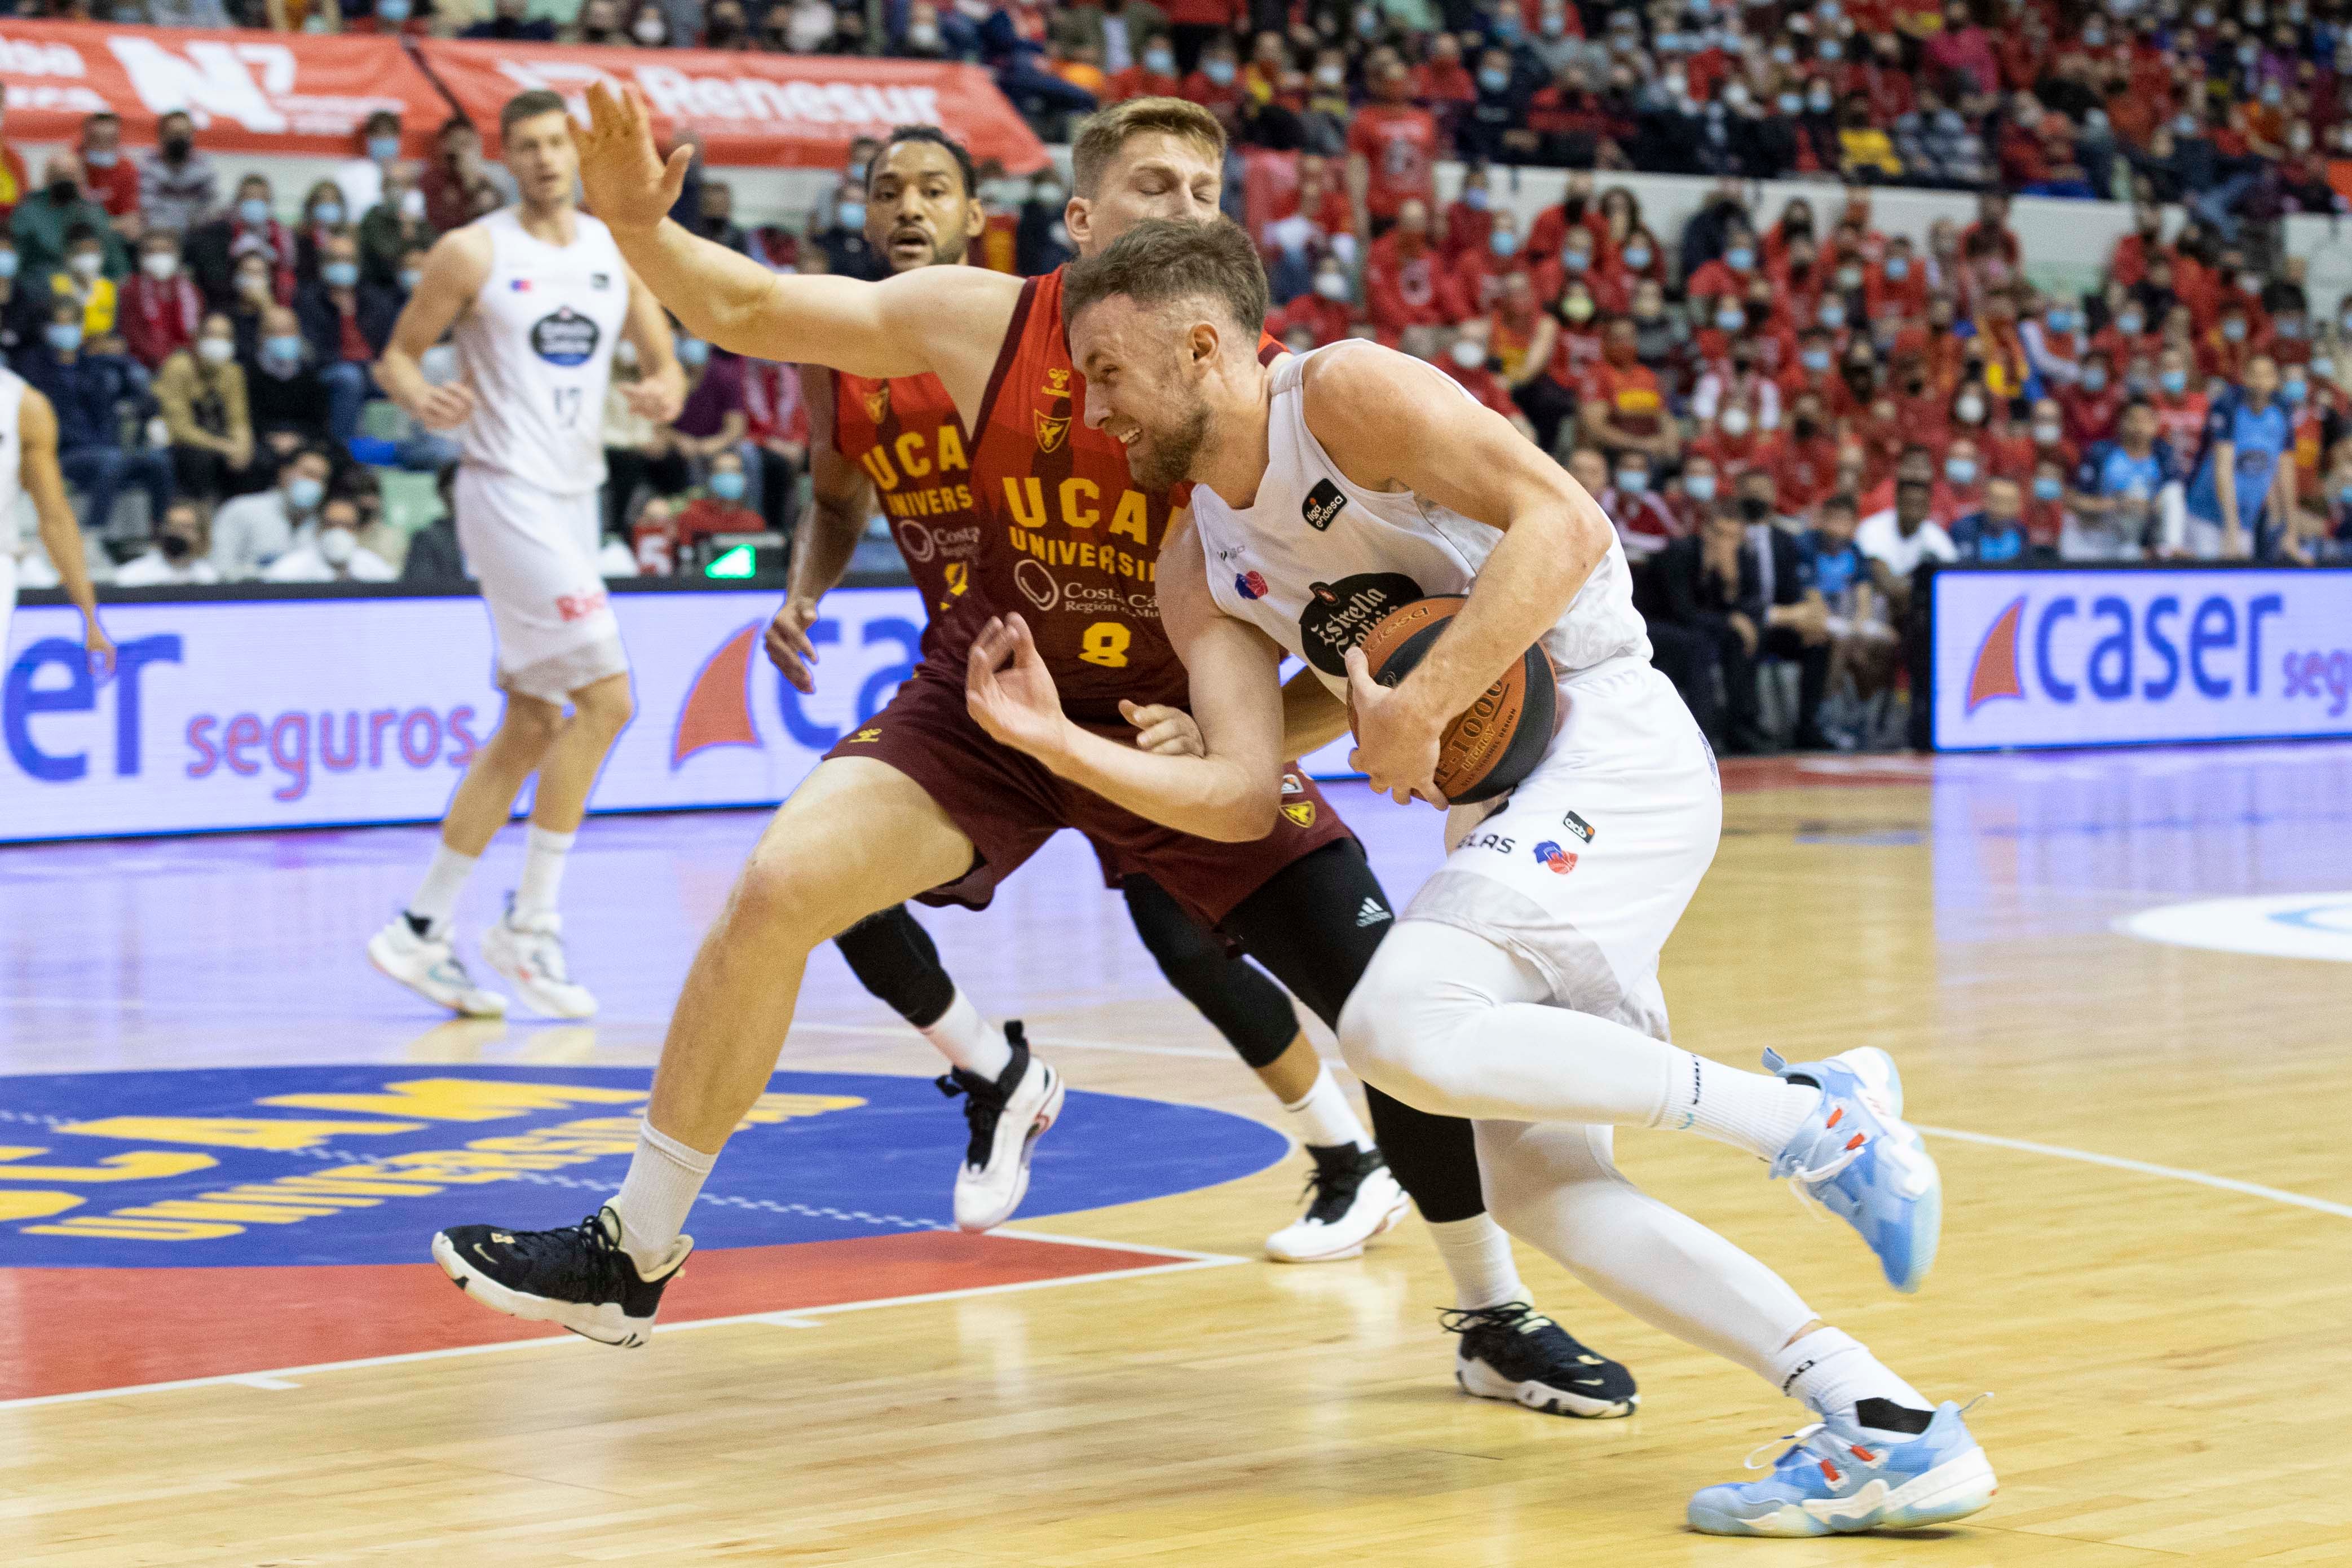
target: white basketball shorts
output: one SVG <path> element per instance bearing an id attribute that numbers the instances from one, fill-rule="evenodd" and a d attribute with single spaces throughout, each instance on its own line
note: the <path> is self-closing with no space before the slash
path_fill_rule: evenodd
<path id="1" fill-rule="evenodd" d="M 1469 930 L 1524 958 L 1549 980 L 1555 1004 L 1621 1022 L 1662 1040 L 1668 1038 L 1664 999 L 1657 979 L 1658 955 L 1715 855 L 1721 827 L 1720 787 L 1712 751 L 1671 682 L 1646 662 L 1625 657 L 1569 677 L 1560 684 L 1565 716 L 1549 751 L 1531 776 L 1500 801 L 1455 808 L 1447 815 L 1448 860 L 1413 898 L 1401 918 L 1438 921 Z"/>
<path id="2" fill-rule="evenodd" d="M 498 684 L 510 692 L 560 705 L 572 693 L 628 668 L 616 622 L 595 561 L 601 520 L 597 492 L 557 495 L 503 473 L 466 463 L 453 486 L 457 537 L 490 614 L 496 637 Z"/>

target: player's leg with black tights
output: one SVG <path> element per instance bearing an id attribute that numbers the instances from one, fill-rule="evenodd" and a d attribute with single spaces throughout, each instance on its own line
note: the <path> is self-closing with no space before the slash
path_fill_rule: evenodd
<path id="1" fill-rule="evenodd" d="M 1387 912 L 1393 907 L 1353 839 L 1328 843 L 1284 868 L 1229 915 L 1223 927 L 1325 1024 L 1335 1026 L 1340 1009 L 1393 922 L 1392 917 L 1358 925 L 1368 905 Z M 1395 1175 L 1432 1226 L 1475 1218 L 1485 1214 L 1472 1125 L 1467 1120 L 1423 1113 L 1366 1085 L 1366 1097 L 1375 1135 Z"/>
<path id="2" fill-rule="evenodd" d="M 927 1037 L 954 1065 L 992 1082 L 1013 1059 L 1008 1041 L 962 994 L 942 965 L 933 939 L 905 906 L 899 904 L 868 917 L 835 937 L 835 945 L 861 985 Z"/>
<path id="3" fill-rule="evenodd" d="M 1230 953 L 1150 876 L 1132 873 L 1120 885 L 1137 934 L 1171 985 L 1213 1024 L 1284 1104 L 1296 1104 L 1314 1088 L 1321 1061 L 1299 1028 L 1289 998 L 1257 968 Z"/>

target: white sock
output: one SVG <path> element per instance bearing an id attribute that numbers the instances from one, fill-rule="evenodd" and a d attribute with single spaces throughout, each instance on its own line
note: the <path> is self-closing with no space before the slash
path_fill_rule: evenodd
<path id="1" fill-rule="evenodd" d="M 1809 1085 L 1792 1084 L 1774 1076 L 1732 1068 L 1687 1052 L 1676 1052 L 1680 1059 L 1671 1078 L 1667 1103 L 1659 1126 L 1667 1130 L 1692 1130 L 1745 1150 L 1766 1161 L 1776 1159 L 1820 1103 L 1821 1091 Z"/>
<path id="2" fill-rule="evenodd" d="M 446 936 L 462 889 L 477 864 L 479 857 L 463 854 L 437 841 L 435 855 L 421 886 L 405 908 L 408 915 L 427 921 L 426 936 L 436 939 Z"/>
<path id="3" fill-rule="evenodd" d="M 1509 1237 L 1488 1214 L 1482 1213 L 1464 1220 L 1428 1223 L 1424 1227 L 1454 1281 L 1457 1309 L 1475 1310 L 1528 1299 L 1528 1294 L 1517 1273 Z"/>
<path id="4" fill-rule="evenodd" d="M 576 839 L 576 832 L 552 832 L 532 824 L 528 831 L 524 868 L 514 897 L 513 915 L 518 917 L 554 912 L 567 856 Z"/>
<path id="5" fill-rule="evenodd" d="M 1012 1061 L 1012 1049 L 1002 1030 L 986 1019 L 958 988 L 946 1012 L 920 1031 L 955 1066 L 993 1083 Z"/>
<path id="6" fill-rule="evenodd" d="M 1285 1110 L 1299 1119 L 1302 1142 L 1311 1146 L 1324 1147 L 1348 1145 L 1367 1150 L 1374 1145 L 1342 1090 L 1326 1066 L 1319 1066 L 1316 1081 L 1307 1094 L 1295 1103 L 1285 1104 Z"/>
<path id="7" fill-rule="evenodd" d="M 675 1245 L 692 1205 L 715 1164 L 717 1155 L 702 1153 L 655 1129 L 648 1120 L 642 1120 L 635 1151 L 620 1192 L 609 1203 L 622 1222 L 621 1244 L 643 1271 L 662 1262 Z"/>
<path id="8" fill-rule="evenodd" d="M 1863 1399 L 1878 1398 L 1912 1410 L 1932 1412 L 1937 1406 L 1874 1358 L 1866 1347 L 1841 1330 L 1825 1326 L 1803 1336 L 1777 1354 L 1770 1372 L 1784 1394 L 1798 1399 L 1817 1413 L 1855 1422 L 1854 1407 Z"/>

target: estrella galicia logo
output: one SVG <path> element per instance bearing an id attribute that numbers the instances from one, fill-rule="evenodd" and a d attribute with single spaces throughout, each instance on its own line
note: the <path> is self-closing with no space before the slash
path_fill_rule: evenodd
<path id="1" fill-rule="evenodd" d="M 1556 874 L 1564 875 L 1573 871 L 1578 863 L 1578 856 L 1552 841 L 1544 841 L 1536 845 L 1533 852 L 1536 859 Z"/>
<path id="2" fill-rule="evenodd" d="M 1310 528 L 1318 531 L 1326 531 L 1346 505 L 1346 498 L 1328 477 L 1317 481 L 1302 506 L 1302 516 Z"/>
<path id="3" fill-rule="evenodd" d="M 1254 569 L 1236 575 L 1234 581 L 1237 593 L 1245 601 L 1255 601 L 1264 597 L 1269 591 L 1267 582 L 1262 573 Z"/>
<path id="4" fill-rule="evenodd" d="M 531 328 L 530 340 L 534 351 L 551 364 L 570 369 L 583 364 L 594 354 L 602 338 L 597 323 L 565 306 L 541 319 Z"/>
<path id="5" fill-rule="evenodd" d="M 1563 818 L 1563 826 L 1583 842 L 1591 845 L 1595 835 L 1595 831 L 1589 822 L 1574 810 L 1569 810 Z"/>
<path id="6" fill-rule="evenodd" d="M 1309 663 L 1325 674 L 1339 676 L 1345 674 L 1344 657 L 1388 612 L 1424 597 L 1422 588 L 1411 578 L 1399 573 L 1368 573 L 1349 576 L 1335 583 L 1314 582 L 1300 617 L 1301 648 Z"/>

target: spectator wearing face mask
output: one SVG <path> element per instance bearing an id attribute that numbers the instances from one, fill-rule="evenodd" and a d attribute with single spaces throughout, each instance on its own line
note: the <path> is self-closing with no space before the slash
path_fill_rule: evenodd
<path id="1" fill-rule="evenodd" d="M 396 294 L 362 281 L 355 236 L 348 228 L 330 232 L 322 241 L 318 278 L 299 289 L 295 308 L 312 365 L 316 366 L 330 400 L 328 434 L 336 450 L 343 450 L 357 432 L 362 403 L 375 391 L 370 370 L 388 340 L 401 308 Z"/>
<path id="2" fill-rule="evenodd" d="M 1316 348 L 1349 336 L 1356 314 L 1349 280 L 1344 268 L 1334 259 L 1328 259 L 1318 267 L 1309 288 L 1291 300 L 1271 320 L 1267 329 L 1286 339 L 1292 330 L 1303 327 L 1312 333 Z"/>
<path id="3" fill-rule="evenodd" d="M 380 201 L 366 210 L 357 228 L 363 280 L 380 287 L 394 287 L 408 256 L 428 251 L 436 236 L 425 221 L 425 204 L 408 170 L 396 164 L 386 175 Z M 404 298 L 414 284 L 401 287 Z"/>
<path id="4" fill-rule="evenodd" d="M 1463 252 L 1452 264 L 1453 278 L 1461 305 L 1470 312 L 1482 314 L 1491 309 L 1500 295 L 1505 277 L 1525 266 L 1520 257 L 1520 236 L 1517 217 L 1508 211 L 1496 214 L 1484 245 Z"/>
<path id="5" fill-rule="evenodd" d="M 255 447 L 243 368 L 236 361 L 233 328 L 226 316 L 206 316 L 194 342 L 177 350 L 164 361 L 156 376 L 153 391 L 166 425 L 176 486 L 181 495 L 213 502 L 257 488 L 268 482 L 268 473 L 255 471 Z"/>
<path id="6" fill-rule="evenodd" d="M 750 505 L 749 481 L 739 453 L 730 450 L 712 455 L 701 492 L 674 512 L 668 529 L 677 565 L 683 568 L 695 559 L 700 541 L 719 535 L 767 532 L 768 522 Z M 641 520 L 639 538 L 644 538 Z"/>
<path id="7" fill-rule="evenodd" d="M 1886 619 L 1868 561 L 1855 543 L 1856 503 L 1851 492 L 1840 492 L 1825 499 L 1818 508 L 1816 527 L 1799 537 L 1800 570 L 1807 585 L 1822 596 L 1831 658 L 1824 677 L 1824 693 L 1833 693 L 1850 682 L 1855 699 L 1865 703 L 1891 683 L 1896 650 L 1895 635 Z M 1841 747 L 1859 738 L 1850 735 Z"/>
<path id="8" fill-rule="evenodd" d="M 624 390 L 641 376 L 635 346 L 625 339 L 615 345 L 613 373 L 601 424 L 608 477 L 604 488 L 604 535 L 609 538 L 628 538 L 630 509 L 641 487 L 658 498 L 682 495 L 693 483 L 693 473 L 684 455 L 671 447 L 667 430 L 634 411 Z M 695 351 L 707 356 L 708 344 L 700 344 Z"/>
<path id="9" fill-rule="evenodd" d="M 1110 72 L 1100 99 L 1106 106 L 1141 97 L 1179 97 L 1181 80 L 1176 74 L 1176 59 L 1172 46 L 1164 36 L 1149 36 L 1131 64 Z M 1136 10 L 1136 0 L 1129 0 L 1129 10 Z"/>
<path id="10" fill-rule="evenodd" d="M 1049 168 L 1039 172 L 1020 212 L 1015 235 L 1015 267 L 1024 276 L 1043 276 L 1076 258 L 1065 220 L 1069 197 L 1057 174 Z"/>
<path id="11" fill-rule="evenodd" d="M 219 216 L 194 229 L 185 239 L 184 261 L 211 309 L 236 309 L 240 269 L 257 266 L 267 274 L 269 299 L 281 303 L 290 301 L 294 286 L 296 246 L 293 235 L 273 215 L 270 185 L 265 177 L 252 173 L 240 180 L 233 205 Z"/>
<path id="12" fill-rule="evenodd" d="M 105 257 L 99 237 L 86 226 L 78 225 L 67 235 L 65 267 L 51 276 L 49 282 L 51 295 L 58 299 L 70 299 L 81 308 L 85 338 L 94 340 L 114 331 L 119 297 L 114 283 L 103 275 Z"/>
<path id="13" fill-rule="evenodd" d="M 1410 76 L 1402 63 L 1391 61 L 1370 83 L 1373 99 L 1360 108 L 1349 130 L 1349 187 L 1367 215 L 1363 231 L 1377 238 L 1397 224 L 1407 204 L 1418 204 L 1425 219 L 1434 202 L 1434 167 L 1439 147 L 1438 126 L 1430 112 L 1410 101 Z"/>
<path id="14" fill-rule="evenodd" d="M 244 365 L 252 421 L 262 450 L 282 459 L 301 447 L 324 444 L 330 438 L 331 401 L 318 366 L 311 362 L 299 316 L 289 308 L 272 305 L 263 311 L 257 353 Z"/>
<path id="15" fill-rule="evenodd" d="M 23 277 L 46 277 L 65 268 L 69 237 L 77 229 L 86 228 L 100 240 L 100 272 L 110 278 L 122 277 L 128 269 L 128 254 L 107 212 L 83 193 L 83 166 L 72 152 L 58 152 L 45 164 L 42 188 L 19 202 L 9 223 Z"/>
<path id="16" fill-rule="evenodd" d="M 845 181 L 811 228 L 810 242 L 824 255 L 828 272 L 872 281 L 887 275 L 887 264 L 865 235 L 866 204 L 864 183 Z"/>
<path id="17" fill-rule="evenodd" d="M 1245 89 L 1241 80 L 1238 57 L 1231 38 L 1222 36 L 1212 40 L 1202 49 L 1196 67 L 1182 78 L 1178 96 L 1209 110 L 1224 126 L 1230 137 L 1239 129 Z"/>
<path id="18" fill-rule="evenodd" d="M 139 246 L 139 268 L 121 288 L 116 324 L 132 357 L 151 371 L 160 368 L 170 356 L 191 346 L 204 316 L 201 295 L 182 270 L 178 236 L 166 229 L 146 234 Z"/>
<path id="19" fill-rule="evenodd" d="M 436 233 L 444 233 L 470 222 L 486 193 L 503 198 L 497 175 L 482 158 L 479 133 L 465 119 L 454 117 L 444 122 L 436 137 L 434 149 L 417 180 L 425 205 L 425 220 Z"/>
<path id="20" fill-rule="evenodd" d="M 314 447 L 298 450 L 280 467 L 275 486 L 231 500 L 218 508 L 213 519 L 211 561 L 224 581 L 236 582 L 259 578 L 265 569 L 292 548 L 298 531 L 313 524 L 326 497 L 331 465 L 324 451 Z"/>
<path id="21" fill-rule="evenodd" d="M 401 171 L 402 140 L 400 117 L 394 110 L 381 110 L 372 112 L 355 133 L 358 156 L 337 166 L 333 178 L 348 217 L 362 218 L 383 201 L 387 178 Z"/>
<path id="22" fill-rule="evenodd" d="M 1148 0 L 1098 0 L 1070 7 L 1064 16 L 1076 41 L 1091 47 L 1103 70 L 1114 77 L 1139 63 L 1150 42 L 1164 36 L 1170 24 L 1166 12 Z M 1172 76 L 1172 50 L 1167 74 Z"/>
<path id="23" fill-rule="evenodd" d="M 195 149 L 193 120 L 184 110 L 172 110 L 158 118 L 158 149 L 139 162 L 140 205 L 146 227 L 184 234 L 207 219 L 216 203 L 217 173 L 209 158 Z"/>
<path id="24" fill-rule="evenodd" d="M 1959 560 L 1978 564 L 2011 564 L 2027 559 L 2031 549 L 2024 516 L 2024 490 L 2015 479 L 1996 476 L 1985 485 L 1981 506 L 1957 518 L 1950 531 Z"/>
<path id="25" fill-rule="evenodd" d="M 2129 397 L 2137 395 L 2114 370 L 2108 354 L 2095 350 L 2086 356 L 2075 384 L 2058 390 L 2055 400 L 2068 440 L 2077 451 L 2112 435 L 2119 413 Z M 2145 391 L 2153 391 L 2152 382 Z"/>
<path id="26" fill-rule="evenodd" d="M 1650 559 L 1687 531 L 1654 483 L 1650 461 L 1643 452 L 1628 450 L 1618 458 L 1607 486 L 1594 497 L 1614 528 L 1629 561 L 1637 564 Z"/>
<path id="27" fill-rule="evenodd" d="M 120 588 L 215 586 L 222 580 L 207 558 L 209 540 L 202 509 L 192 500 L 176 499 L 164 514 L 153 547 L 117 570 L 113 585 Z"/>
<path id="28" fill-rule="evenodd" d="M 1508 387 L 1495 371 L 1487 340 L 1487 322 L 1480 318 L 1464 323 L 1458 329 L 1442 361 L 1443 368 L 1479 402 L 1510 421 L 1523 434 L 1534 439 L 1533 428 L 1512 398 Z"/>
<path id="29" fill-rule="evenodd" d="M 698 472 L 708 473 L 709 465 L 721 452 L 735 452 L 744 445 L 749 425 L 741 359 L 689 335 L 679 336 L 677 355 L 687 375 L 688 395 L 667 432 L 668 449 L 695 465 Z"/>
<path id="30" fill-rule="evenodd" d="M 1631 319 L 1620 318 L 1610 320 L 1603 329 L 1601 359 L 1583 377 L 1583 397 L 1577 409 L 1580 439 L 1596 445 L 1620 465 L 1628 452 L 1642 455 L 1643 474 L 1675 460 L 1681 449 L 1679 432 L 1656 373 L 1638 361 L 1636 328 Z"/>
<path id="31" fill-rule="evenodd" d="M 339 496 L 322 501 L 315 525 L 266 568 L 262 580 L 277 583 L 384 582 L 396 580 L 398 575 L 389 563 L 360 542 L 361 513 L 357 503 L 348 497 Z"/>
<path id="32" fill-rule="evenodd" d="M 463 38 L 509 42 L 554 42 L 555 26 L 551 19 L 530 16 L 530 0 L 495 0 L 492 15 L 465 28 L 459 35 Z"/>
<path id="33" fill-rule="evenodd" d="M 84 120 L 79 150 L 89 195 L 114 220 L 140 213 L 140 176 L 138 167 L 123 156 L 121 145 L 121 120 L 114 112 L 106 110 L 90 115 Z"/>
<path id="34" fill-rule="evenodd" d="M 1383 341 L 1427 358 L 1433 334 L 1470 314 L 1450 275 L 1442 265 L 1430 235 L 1428 208 L 1417 200 L 1401 205 L 1393 226 L 1370 246 L 1364 275 L 1367 315 Z"/>
<path id="35" fill-rule="evenodd" d="M 149 411 L 129 360 L 87 349 L 80 307 L 69 298 L 54 300 L 40 349 L 20 355 L 18 372 L 50 401 L 57 415 L 59 464 L 67 482 L 85 494 L 83 528 L 99 531 L 109 524 L 119 492 L 126 484 L 139 486 L 149 493 L 151 521 L 160 521 L 173 497 L 173 473 L 163 455 L 142 445 L 125 446 L 122 433 L 126 413 L 142 419 Z"/>

